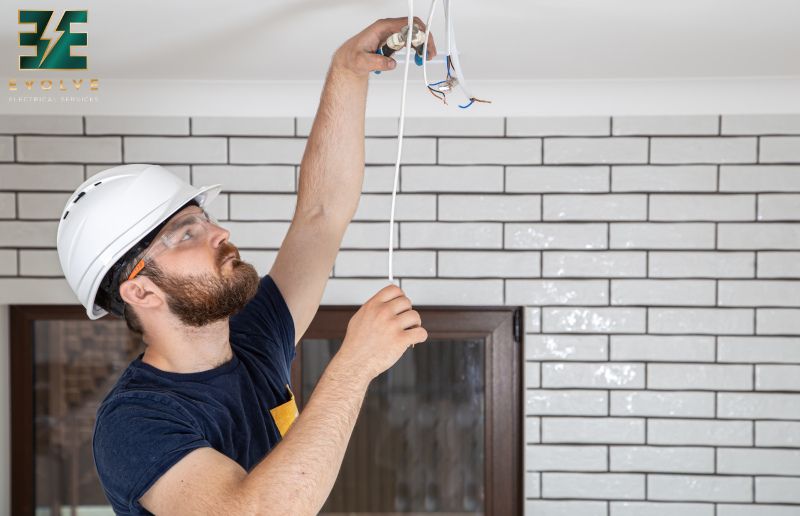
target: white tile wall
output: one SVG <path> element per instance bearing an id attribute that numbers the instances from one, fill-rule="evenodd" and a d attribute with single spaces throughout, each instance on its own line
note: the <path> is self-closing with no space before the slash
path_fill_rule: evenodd
<path id="1" fill-rule="evenodd" d="M 593 516 L 784 516 L 800 514 L 800 248 L 800 114 L 703 116 L 440 118 L 408 119 L 394 231 L 394 273 L 416 305 L 524 306 L 524 491 L 526 515 Z M 63 278 L 55 249 L 57 220 L 69 193 L 91 173 L 123 162 L 158 162 L 194 185 L 222 183 L 225 191 L 212 209 L 230 228 L 232 240 L 263 275 L 269 270 L 289 226 L 296 201 L 297 174 L 312 120 L 307 118 L 2 116 L 0 123 L 0 303 L 77 303 Z M 322 302 L 326 304 L 360 304 L 388 283 L 387 240 L 398 120 L 392 117 L 366 120 L 366 167 L 360 206 L 346 233 Z"/>

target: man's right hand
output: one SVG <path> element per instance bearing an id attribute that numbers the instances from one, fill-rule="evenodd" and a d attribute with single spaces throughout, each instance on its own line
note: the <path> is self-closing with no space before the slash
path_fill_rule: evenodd
<path id="1" fill-rule="evenodd" d="M 396 363 L 410 345 L 426 341 L 429 333 L 422 327 L 419 313 L 412 309 L 411 301 L 397 285 L 390 284 L 379 291 L 360 308 L 349 321 L 345 338 L 337 357 L 352 365 L 353 370 L 367 375 L 366 380 L 370 381 Z"/>

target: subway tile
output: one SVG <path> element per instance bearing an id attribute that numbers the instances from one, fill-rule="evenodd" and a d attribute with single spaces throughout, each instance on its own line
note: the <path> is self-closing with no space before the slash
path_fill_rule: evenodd
<path id="1" fill-rule="evenodd" d="M 17 205 L 16 196 L 12 191 L 7 193 L 0 193 L 0 219 L 11 219 L 16 218 Z"/>
<path id="2" fill-rule="evenodd" d="M 432 222 L 404 222 L 399 225 L 402 236 L 400 240 L 402 248 L 432 248 L 436 249 L 453 248 L 493 248 L 500 249 L 502 245 L 502 225 L 498 223 Z"/>
<path id="3" fill-rule="evenodd" d="M 759 158 L 759 163 L 795 163 L 800 162 L 800 137 L 784 136 L 760 137 Z"/>
<path id="4" fill-rule="evenodd" d="M 274 166 L 258 165 L 192 165 L 192 184 L 196 186 L 212 184 L 223 184 L 223 191 L 284 192 L 294 192 L 294 167 L 283 165 Z"/>
<path id="5" fill-rule="evenodd" d="M 756 390 L 761 391 L 800 391 L 800 365 L 755 365 L 756 381 Z"/>
<path id="6" fill-rule="evenodd" d="M 612 249 L 626 248 L 653 249 L 713 249 L 715 239 L 715 228 L 713 223 L 635 223 L 618 222 L 610 224 L 610 245 Z"/>
<path id="7" fill-rule="evenodd" d="M 665 362 L 711 362 L 715 360 L 715 336 L 708 336 L 678 335 L 674 336 L 644 335 L 611 335 L 610 340 L 610 352 L 611 360 L 630 361 Z"/>
<path id="8" fill-rule="evenodd" d="M 407 220 L 436 220 L 437 208 L 436 204 L 437 200 L 435 195 L 411 194 L 397 194 L 395 202 L 394 220 L 400 221 Z M 375 220 L 388 221 L 391 215 L 392 201 L 392 196 L 385 194 L 362 194 L 356 211 L 352 220 Z"/>
<path id="9" fill-rule="evenodd" d="M 64 209 L 71 197 L 72 193 L 21 193 L 17 193 L 18 205 L 18 217 L 21 219 L 53 219 L 57 220 L 61 218 Z"/>
<path id="10" fill-rule="evenodd" d="M 783 447 L 800 448 L 800 422 L 780 421 L 755 421 L 755 445 L 758 447 Z"/>
<path id="11" fill-rule="evenodd" d="M 189 135 L 189 118 L 181 116 L 123 116 L 102 115 L 98 116 L 86 116 L 86 134 L 93 135 Z"/>
<path id="12" fill-rule="evenodd" d="M 274 248 L 280 248 L 287 232 L 290 224 L 289 222 L 228 221 L 225 226 L 230 232 L 230 241 L 239 247 Z"/>
<path id="13" fill-rule="evenodd" d="M 571 446 L 549 445 L 526 445 L 525 450 L 526 471 L 607 471 L 608 466 L 607 457 L 608 450 L 606 446 Z"/>
<path id="14" fill-rule="evenodd" d="M 627 251 L 597 252 L 565 252 L 547 251 L 542 253 L 543 265 L 542 276 L 547 277 L 643 277 L 646 273 L 646 256 L 645 252 Z"/>
<path id="15" fill-rule="evenodd" d="M 656 390 L 661 389 L 667 389 L 671 390 L 680 389 L 713 390 L 722 391 L 753 390 L 753 366 L 749 365 L 684 364 L 653 364 L 647 365 L 647 388 Z"/>
<path id="16" fill-rule="evenodd" d="M 800 306 L 800 281 L 784 280 L 719 280 L 719 306 L 791 306 L 795 307 Z"/>
<path id="17" fill-rule="evenodd" d="M 26 221 L 0 220 L 0 247 L 54 247 L 56 244 L 56 238 L 58 221 Z"/>
<path id="18" fill-rule="evenodd" d="M 13 161 L 15 158 L 14 139 L 10 136 L 6 137 L 4 136 L 0 136 L 0 161 Z M 19 156 L 15 159 L 19 160 Z"/>
<path id="19" fill-rule="evenodd" d="M 67 282 L 64 278 L 0 278 L 0 305 L 21 304 L 41 304 L 44 299 L 50 304 L 63 304 L 80 305 L 79 301 Z"/>
<path id="20" fill-rule="evenodd" d="M 544 164 L 591 164 L 608 163 L 612 164 L 623 163 L 647 163 L 647 138 L 629 137 L 616 137 L 614 138 L 546 138 L 544 142 Z"/>
<path id="21" fill-rule="evenodd" d="M 541 387 L 540 368 L 540 364 L 537 362 L 526 361 L 524 364 L 524 389 L 532 389 Z"/>
<path id="22" fill-rule="evenodd" d="M 538 277 L 540 268 L 540 252 L 518 251 L 447 251 L 443 250 L 438 252 L 438 277 L 500 277 L 504 278 L 527 277 Z"/>
<path id="23" fill-rule="evenodd" d="M 645 475 L 637 474 L 591 473 L 542 473 L 542 497 L 547 498 L 573 498 L 596 499 L 600 498 L 625 499 L 645 499 Z"/>
<path id="24" fill-rule="evenodd" d="M 122 146 L 120 137 L 70 136 L 20 136 L 16 137 L 17 145 L 17 161 L 23 162 L 102 163 L 118 163 L 122 161 Z"/>
<path id="25" fill-rule="evenodd" d="M 438 195 L 438 219 L 444 221 L 536 221 L 541 220 L 541 197 L 537 195 Z"/>
<path id="26" fill-rule="evenodd" d="M 381 249 L 387 252 L 389 227 L 387 223 L 382 222 L 378 223 L 370 222 L 351 222 L 347 227 L 340 246 L 341 249 Z M 395 249 L 399 240 L 398 234 L 399 224 L 396 222 L 392 232 L 393 245 Z"/>
<path id="27" fill-rule="evenodd" d="M 717 184 L 717 167 L 712 165 L 614 165 L 611 172 L 611 188 L 613 192 L 694 192 L 715 191 Z"/>
<path id="28" fill-rule="evenodd" d="M 556 305 L 608 305 L 608 286 L 606 280 L 514 280 L 508 279 L 506 283 L 506 304 Z"/>
<path id="29" fill-rule="evenodd" d="M 437 193 L 454 192 L 477 192 L 486 193 L 503 191 L 503 168 L 499 166 L 413 166 L 403 165 L 401 169 L 399 190 L 406 192 L 433 192 Z M 393 180 L 388 187 L 390 192 Z"/>
<path id="30" fill-rule="evenodd" d="M 505 249 L 605 249 L 607 245 L 607 225 L 603 223 L 530 223 L 523 224 L 519 223 L 505 223 Z"/>
<path id="31" fill-rule="evenodd" d="M 633 279 L 612 279 L 611 284 L 611 293 L 610 300 L 612 305 L 646 305 L 650 306 L 667 305 L 678 306 L 682 305 L 691 306 L 714 306 L 716 296 L 716 285 L 714 280 L 682 280 L 646 279 L 641 280 Z"/>
<path id="32" fill-rule="evenodd" d="M 712 334 L 723 335 L 752 334 L 754 329 L 753 309 L 713 308 L 650 308 L 648 315 L 649 322 L 648 331 L 653 333 L 672 334 Z"/>
<path id="33" fill-rule="evenodd" d="M 294 136 L 294 117 L 245 117 L 209 116 L 196 116 L 191 118 L 191 131 L 193 135 L 275 136 Z"/>
<path id="34" fill-rule="evenodd" d="M 504 119 L 500 117 L 468 117 L 452 116 L 450 117 L 406 117 L 404 124 L 404 136 L 503 136 L 504 128 Z M 397 122 L 395 122 L 391 136 L 397 135 Z"/>
<path id="35" fill-rule="evenodd" d="M 612 501 L 610 504 L 610 516 L 673 516 L 676 514 L 683 516 L 715 516 L 715 505 L 707 503 L 690 503 L 660 502 Z"/>
<path id="36" fill-rule="evenodd" d="M 162 163 L 225 163 L 228 157 L 226 138 L 216 137 L 164 137 L 124 136 L 124 160 L 129 163 L 151 162 Z"/>
<path id="37" fill-rule="evenodd" d="M 541 164 L 541 138 L 487 138 L 483 139 L 467 138 L 440 138 L 438 146 L 438 162 L 444 164 L 468 164 L 472 165 L 487 164 Z"/>
<path id="38" fill-rule="evenodd" d="M 38 164 L 18 164 L 0 164 L 0 191 L 33 190 L 46 190 L 55 191 L 59 190 L 71 192 L 84 181 L 83 172 L 83 167 L 78 165 Z"/>
<path id="39" fill-rule="evenodd" d="M 800 363 L 800 337 L 774 337 L 750 336 L 732 337 L 720 336 L 718 342 L 718 362 L 775 362 Z"/>
<path id="40" fill-rule="evenodd" d="M 800 225 L 791 223 L 719 223 L 718 228 L 718 249 L 736 249 L 741 250 L 754 249 L 758 250 L 762 249 L 775 250 L 785 249 L 789 250 L 800 249 Z"/>
<path id="41" fill-rule="evenodd" d="M 655 194 L 650 196 L 649 207 L 649 219 L 656 221 L 751 221 L 756 219 L 756 195 L 735 194 L 731 195 L 683 195 Z"/>
<path id="42" fill-rule="evenodd" d="M 570 116 L 548 117 L 544 116 L 530 117 L 522 117 L 514 116 L 507 119 L 507 136 L 608 136 L 610 131 L 610 118 L 603 116 Z"/>
<path id="43" fill-rule="evenodd" d="M 766 449 L 720 448 L 717 451 L 717 472 L 724 474 L 731 474 L 800 475 L 800 450 Z"/>
<path id="44" fill-rule="evenodd" d="M 523 493 L 526 498 L 540 498 L 540 474 L 536 472 L 525 472 L 524 475 L 524 493 Z"/>
<path id="45" fill-rule="evenodd" d="M 747 135 L 770 134 L 800 134 L 800 114 L 763 114 L 735 115 L 722 115 L 721 126 L 722 134 L 738 134 Z"/>
<path id="46" fill-rule="evenodd" d="M 645 387 L 645 365 L 633 363 L 583 363 L 555 362 L 555 363 L 542 363 L 542 387 L 547 388 L 602 388 L 625 389 L 641 389 Z"/>
<path id="47" fill-rule="evenodd" d="M 389 193 L 393 192 L 395 173 L 395 166 L 365 166 L 362 191 L 366 193 Z"/>
<path id="48" fill-rule="evenodd" d="M 331 278 L 327 282 L 320 304 L 325 305 L 362 305 L 380 290 L 390 284 L 386 278 L 380 279 L 353 279 Z"/>
<path id="49" fill-rule="evenodd" d="M 731 419 L 771 419 L 800 420 L 800 394 L 762 393 L 732 393 L 719 392 L 717 400 L 717 417 Z"/>
<path id="50" fill-rule="evenodd" d="M 542 439 L 544 443 L 580 443 L 603 444 L 644 444 L 645 434 L 645 420 L 641 418 L 613 418 L 543 417 L 542 422 Z"/>
<path id="51" fill-rule="evenodd" d="M 800 165 L 722 165 L 720 168 L 719 187 L 720 192 L 785 192 L 800 191 Z"/>
<path id="52" fill-rule="evenodd" d="M 769 335 L 792 334 L 800 334 L 800 310 L 796 309 L 782 308 L 760 308 L 756 310 L 756 333 Z"/>
<path id="53" fill-rule="evenodd" d="M 761 221 L 800 220 L 800 195 L 796 194 L 758 194 L 758 207 L 757 220 Z"/>
<path id="54" fill-rule="evenodd" d="M 567 195 L 545 194 L 543 198 L 543 220 L 587 221 L 604 220 L 647 220 L 647 199 L 646 195 L 628 194 L 619 195 L 615 194 L 601 195 Z"/>
<path id="55" fill-rule="evenodd" d="M 524 505 L 525 516 L 609 516 L 607 510 L 607 502 L 603 501 L 579 501 L 557 500 L 525 500 Z"/>
<path id="56" fill-rule="evenodd" d="M 64 275 L 56 249 L 20 249 L 20 276 L 51 276 L 60 277 Z"/>
<path id="57" fill-rule="evenodd" d="M 784 507 L 784 509 L 792 509 L 796 511 L 800 502 L 800 478 L 789 478 L 761 477 L 755 479 L 756 498 L 756 502 L 761 503 L 782 503 L 793 504 L 795 507 Z"/>
<path id="58" fill-rule="evenodd" d="M 503 279 L 471 279 L 467 280 L 451 279 L 414 279 L 404 278 L 402 282 L 402 287 L 408 297 L 418 304 L 481 305 L 503 305 Z"/>
<path id="59" fill-rule="evenodd" d="M 610 400 L 611 406 L 610 415 L 615 416 L 671 417 L 676 418 L 701 418 L 714 416 L 714 393 L 708 392 L 668 392 L 646 391 L 632 391 L 628 392 L 612 391 Z"/>
<path id="60" fill-rule="evenodd" d="M 505 192 L 513 192 L 547 193 L 556 192 L 609 192 L 609 166 L 506 166 L 506 177 Z"/>
<path id="61" fill-rule="evenodd" d="M 643 333 L 645 329 L 645 308 L 627 308 L 617 307 L 613 308 L 593 307 L 556 307 L 556 308 L 543 308 L 543 331 L 549 333 Z"/>
<path id="62" fill-rule="evenodd" d="M 753 442 L 753 426 L 751 421 L 698 420 L 662 419 L 649 419 L 647 428 L 648 444 L 665 445 L 733 446 L 751 446 Z M 701 394 L 713 396 L 713 393 L 701 393 Z"/>
<path id="63" fill-rule="evenodd" d="M 668 447 L 646 446 L 610 446 L 610 471 L 625 472 L 692 473 L 715 473 L 715 458 L 714 449 L 710 447 Z"/>
<path id="64" fill-rule="evenodd" d="M 560 361 L 577 361 L 586 360 L 591 361 L 608 359 L 608 336 L 602 335 L 593 335 L 549 334 L 547 335 L 530 335 L 526 337 L 525 354 L 527 360 Z"/>
<path id="65" fill-rule="evenodd" d="M 524 420 L 524 427 L 525 443 L 538 443 L 540 439 L 540 418 L 527 416 L 523 418 Z"/>
<path id="66" fill-rule="evenodd" d="M 24 114 L 20 115 L 4 114 L 0 116 L 0 134 L 48 134 L 52 135 L 59 134 L 83 134 L 83 122 L 81 116 L 73 115 L 40 115 Z"/>
<path id="67" fill-rule="evenodd" d="M 796 516 L 797 512 L 795 507 L 791 506 L 756 504 L 743 504 L 739 505 L 733 504 L 717 504 L 717 516 Z"/>
<path id="68" fill-rule="evenodd" d="M 635 116 L 619 116 L 613 118 L 613 134 L 625 136 L 634 135 L 717 135 L 719 128 L 719 118 L 715 115 L 678 115 L 650 116 L 639 115 Z"/>
<path id="69" fill-rule="evenodd" d="M 230 194 L 230 213 L 231 219 L 238 220 L 280 220 L 291 221 L 295 212 L 295 206 L 297 197 L 293 194 Z"/>
<path id="70" fill-rule="evenodd" d="M 651 162 L 656 164 L 683 163 L 690 164 L 713 163 L 756 163 L 756 138 L 748 137 L 700 137 L 696 138 L 686 137 L 673 138 L 669 137 L 656 137 L 651 139 L 650 156 Z"/>
<path id="71" fill-rule="evenodd" d="M 300 164 L 306 145 L 306 139 L 300 138 L 232 137 L 229 139 L 229 162 L 237 164 L 277 164 L 296 165 Z M 193 139 L 208 139 L 221 140 L 224 144 L 225 138 L 207 137 L 193 137 Z"/>
<path id="72" fill-rule="evenodd" d="M 696 252 L 674 251 L 654 251 L 649 253 L 649 276 L 659 278 L 734 278 L 741 277 L 750 278 L 754 277 L 755 261 L 755 254 L 751 252 L 718 252 L 706 251 Z"/>
<path id="73" fill-rule="evenodd" d="M 0 249 L 0 276 L 17 276 L 17 249 Z"/>
<path id="74" fill-rule="evenodd" d="M 403 145 L 402 164 L 431 164 L 436 163 L 436 139 L 432 138 L 403 138 Z M 369 164 L 395 164 L 397 156 L 397 140 L 388 138 L 365 138 L 365 162 Z M 468 160 L 467 164 L 472 164 Z"/>
<path id="75" fill-rule="evenodd" d="M 566 415 L 605 416 L 608 411 L 608 395 L 606 391 L 579 390 L 525 390 L 525 415 L 545 415 L 549 416 Z"/>
<path id="76" fill-rule="evenodd" d="M 702 475 L 672 475 L 652 474 L 647 477 L 647 484 L 648 499 L 655 500 L 726 502 L 748 502 L 752 500 L 753 494 L 751 477 L 720 476 Z"/>
<path id="77" fill-rule="evenodd" d="M 379 251 L 343 250 L 337 254 L 334 270 L 337 277 L 358 276 L 363 277 L 367 276 L 388 277 L 388 250 Z M 415 251 L 393 250 L 393 274 L 403 277 L 412 276 L 428 276 L 432 277 L 436 275 L 436 251 Z"/>

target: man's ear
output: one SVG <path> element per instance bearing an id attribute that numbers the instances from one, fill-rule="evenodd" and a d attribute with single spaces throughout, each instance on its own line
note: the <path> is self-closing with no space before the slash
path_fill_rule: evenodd
<path id="1" fill-rule="evenodd" d="M 127 303 L 138 308 L 155 308 L 164 302 L 159 294 L 160 291 L 155 287 L 152 281 L 145 276 L 140 276 L 133 279 L 124 281 L 119 287 L 120 297 Z"/>

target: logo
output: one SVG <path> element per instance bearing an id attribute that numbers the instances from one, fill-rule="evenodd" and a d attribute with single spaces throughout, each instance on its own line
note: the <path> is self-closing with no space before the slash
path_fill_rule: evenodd
<path id="1" fill-rule="evenodd" d="M 87 33 L 72 33 L 71 28 L 71 23 L 86 23 L 88 18 L 88 11 L 74 11 L 66 10 L 58 21 L 53 16 L 54 11 L 40 10 L 18 10 L 18 16 L 19 24 L 32 24 L 34 31 L 19 32 L 19 46 L 24 47 L 28 46 L 36 47 L 36 56 L 24 55 L 19 56 L 19 70 L 43 69 L 56 70 L 87 70 L 87 56 L 71 56 L 72 46 L 87 46 Z"/>

